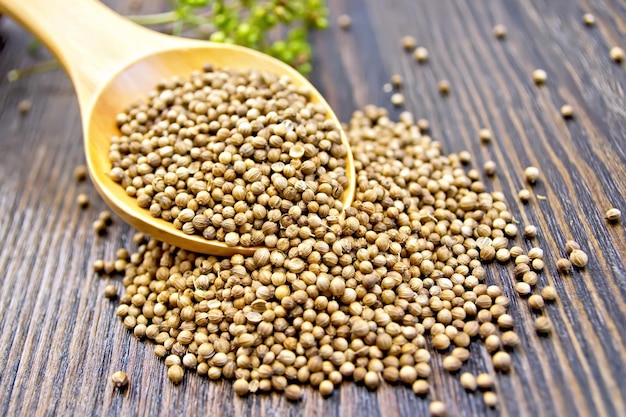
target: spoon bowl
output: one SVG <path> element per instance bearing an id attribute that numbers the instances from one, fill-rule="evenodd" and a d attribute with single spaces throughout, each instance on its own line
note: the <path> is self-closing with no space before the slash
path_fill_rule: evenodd
<path id="1" fill-rule="evenodd" d="M 148 210 L 139 207 L 135 198 L 128 196 L 123 188 L 107 175 L 112 166 L 108 156 L 111 137 L 120 134 L 115 122 L 116 116 L 128 105 L 145 98 L 159 81 L 176 76 L 185 78 L 208 62 L 216 68 L 229 68 L 237 70 L 257 69 L 289 77 L 295 85 L 308 87 L 311 92 L 311 102 L 323 104 L 327 109 L 327 116 L 341 126 L 336 116 L 319 92 L 296 70 L 282 62 L 265 54 L 240 46 L 173 37 L 152 31 L 130 22 L 94 0 L 74 1 L 70 9 L 64 0 L 0 0 L 0 11 L 4 11 L 34 33 L 58 58 L 68 73 L 77 92 L 82 119 L 84 147 L 88 170 L 93 183 L 109 207 L 126 222 L 154 238 L 191 251 L 214 255 L 227 256 L 238 253 L 250 255 L 258 248 L 229 246 L 222 242 L 206 239 L 199 235 L 188 235 L 175 228 L 171 222 L 152 217 Z M 354 198 L 356 176 L 351 152 L 347 151 L 346 166 L 349 184 L 341 199 L 344 207 L 349 206 Z M 346 133 L 341 130 L 342 141 L 349 148 Z"/>

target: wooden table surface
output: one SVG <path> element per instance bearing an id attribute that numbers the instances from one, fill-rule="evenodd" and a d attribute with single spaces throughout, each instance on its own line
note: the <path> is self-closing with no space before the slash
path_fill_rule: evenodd
<path id="1" fill-rule="evenodd" d="M 616 44 L 626 48 L 626 3 L 621 0 L 573 0 L 499 1 L 329 0 L 332 28 L 313 37 L 316 60 L 312 81 L 324 93 L 342 120 L 347 121 L 353 111 L 371 103 L 384 106 L 397 116 L 383 87 L 393 72 L 404 75 L 406 109 L 431 121 L 431 134 L 450 152 L 468 149 L 474 156 L 474 166 L 480 169 L 486 160 L 496 160 L 499 172 L 489 186 L 503 191 L 521 225 L 535 224 L 540 230 L 537 242 L 544 248 L 547 267 L 539 282 L 554 284 L 561 299 L 546 309 L 556 328 L 552 337 L 538 337 L 532 329 L 532 315 L 525 302 L 513 294 L 511 269 L 490 264 L 488 282 L 501 283 L 512 299 L 511 310 L 519 325 L 522 346 L 513 354 L 513 373 L 497 376 L 498 409 L 487 409 L 478 394 L 465 394 L 455 376 L 434 371 L 429 398 L 445 400 L 450 416 L 626 416 L 626 240 L 623 223 L 609 226 L 603 216 L 608 207 L 619 207 L 626 216 L 626 63 L 612 63 L 608 51 Z M 91 263 L 98 258 L 112 259 L 116 248 L 129 246 L 133 230 L 117 219 L 106 237 L 95 237 L 90 225 L 105 206 L 89 183 L 76 183 L 71 171 L 84 162 L 79 112 L 73 90 L 63 71 L 50 72 L 9 84 L 6 72 L 45 59 L 44 51 L 33 57 L 26 53 L 30 35 L 5 18 L 0 24 L 0 132 L 0 415 L 97 415 L 352 416 L 427 416 L 429 402 L 403 387 L 386 386 L 375 393 L 347 382 L 329 400 L 308 389 L 301 403 L 293 404 L 278 395 L 235 397 L 230 382 L 211 382 L 190 373 L 179 387 L 168 382 L 164 365 L 154 356 L 152 346 L 134 339 L 115 316 L 116 304 L 103 298 L 103 286 L 112 281 L 122 290 L 121 280 L 102 279 L 92 272 Z M 587 269 L 564 277 L 556 273 L 555 261 L 565 254 L 565 240 L 576 239 L 591 257 Z M 515 195 L 524 184 L 522 170 L 531 164 L 540 168 L 542 174 L 531 201 L 523 206 Z M 431 52 L 429 62 L 420 66 L 401 49 L 400 38 L 411 34 Z M 487 351 L 475 344 L 466 370 L 493 372 Z M 131 384 L 124 394 L 113 390 L 109 376 L 120 368 L 128 372 Z M 530 73 L 540 67 L 549 74 L 546 86 L 535 87 Z M 334 22 L 341 13 L 349 13 L 353 23 L 349 31 L 341 31 Z M 482 126 L 492 129 L 495 139 L 485 147 L 477 137 Z M 74 203 L 79 192 L 86 192 L 93 202 L 84 212 Z M 505 24 L 509 33 L 500 42 L 491 34 L 494 24 Z M 121 13 L 129 13 L 129 1 L 111 0 L 106 2 Z M 563 120 L 558 109 L 567 102 L 575 111 L 573 120 Z M 443 98 L 436 88 L 440 78 L 450 81 L 451 93 Z M 17 104 L 24 99 L 32 100 L 32 111 L 20 117 Z M 581 15 L 592 12 L 598 21 L 595 27 L 584 27 Z M 141 11 L 158 12 L 166 1 L 151 1 Z"/>

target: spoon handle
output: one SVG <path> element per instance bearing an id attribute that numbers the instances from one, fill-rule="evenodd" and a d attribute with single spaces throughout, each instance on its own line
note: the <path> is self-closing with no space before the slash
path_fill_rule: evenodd
<path id="1" fill-rule="evenodd" d="M 0 0 L 0 11 L 6 13 L 37 37 L 58 59 L 69 75 L 76 90 L 81 108 L 91 105 L 96 94 L 110 78 L 124 67 L 139 58 L 150 54 L 174 42 L 174 38 L 142 27 L 124 18 L 96 0 Z"/>

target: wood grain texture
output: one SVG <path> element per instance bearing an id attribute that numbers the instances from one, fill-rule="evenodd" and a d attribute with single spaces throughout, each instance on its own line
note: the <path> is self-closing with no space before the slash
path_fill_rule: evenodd
<path id="1" fill-rule="evenodd" d="M 607 55 L 612 45 L 626 46 L 626 4 L 619 0 L 456 1 L 418 2 L 407 0 L 330 0 L 331 22 L 342 12 L 352 15 L 353 27 L 345 32 L 335 26 L 313 37 L 316 54 L 315 73 L 310 77 L 344 121 L 353 111 L 371 103 L 385 106 L 396 116 L 382 87 L 393 72 L 404 75 L 406 109 L 430 120 L 433 137 L 448 151 L 471 150 L 478 170 L 490 158 L 498 164 L 497 177 L 486 184 L 504 192 L 520 225 L 535 224 L 540 230 L 537 242 L 545 251 L 546 269 L 539 282 L 555 284 L 561 300 L 545 309 L 556 329 L 551 338 L 538 337 L 532 329 L 533 315 L 524 301 L 513 295 L 510 267 L 490 264 L 488 281 L 504 285 L 523 344 L 513 356 L 514 372 L 496 376 L 500 403 L 496 410 L 486 409 L 478 394 L 467 395 L 454 376 L 435 371 L 430 398 L 446 401 L 450 416 L 622 416 L 626 409 L 626 236 L 623 225 L 607 225 L 603 217 L 608 207 L 619 207 L 626 215 L 626 66 L 613 63 Z M 29 36 L 5 18 L 0 23 L 0 125 L 2 129 L 0 160 L 0 368 L 0 415 L 97 415 L 351 416 L 427 416 L 428 402 L 404 387 L 385 387 L 374 393 L 347 382 L 327 401 L 309 389 L 301 403 L 293 405 L 277 395 L 236 398 L 229 382 L 212 382 L 191 374 L 180 387 L 168 383 L 164 365 L 152 354 L 152 347 L 133 338 L 114 315 L 116 305 L 102 297 L 103 286 L 112 281 L 121 291 L 121 282 L 96 277 L 90 265 L 97 258 L 113 258 L 116 247 L 129 246 L 133 230 L 117 219 L 106 237 L 95 237 L 90 225 L 104 206 L 89 183 L 76 183 L 72 175 L 73 167 L 84 162 L 78 106 L 71 86 L 62 72 L 52 72 L 14 83 L 5 82 L 6 71 L 42 60 L 25 53 Z M 554 267 L 568 239 L 576 239 L 591 257 L 587 269 L 562 278 Z M 524 184 L 522 170 L 530 164 L 541 168 L 542 176 L 528 205 L 520 204 L 515 194 Z M 400 48 L 400 37 L 411 34 L 430 50 L 430 61 L 420 66 Z M 492 372 L 488 352 L 474 344 L 467 370 Z M 125 393 L 114 392 L 108 378 L 120 368 L 128 371 L 131 385 Z M 549 74 L 546 86 L 535 87 L 530 73 L 540 67 Z M 74 201 L 80 191 L 91 195 L 92 206 L 82 212 Z M 498 42 L 490 31 L 497 22 L 507 26 L 507 38 Z M 558 111 L 564 102 L 573 105 L 576 117 L 565 122 Z M 494 141 L 481 145 L 477 131 L 484 126 L 493 130 Z M 438 79 L 450 80 L 451 94 L 443 98 L 436 89 Z M 16 105 L 25 98 L 33 101 L 31 113 L 20 117 Z M 596 15 L 597 25 L 588 29 L 581 22 L 585 11 Z M 129 1 L 113 0 L 106 2 L 123 13 L 129 11 Z M 147 2 L 142 11 L 157 11 L 165 2 Z"/>

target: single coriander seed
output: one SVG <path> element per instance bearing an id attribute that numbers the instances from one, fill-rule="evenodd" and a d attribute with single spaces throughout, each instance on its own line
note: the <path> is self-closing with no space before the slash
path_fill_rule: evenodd
<path id="1" fill-rule="evenodd" d="M 341 29 L 345 30 L 349 29 L 352 23 L 351 18 L 348 14 L 343 14 L 339 16 L 337 20 L 338 24 Z"/>
<path id="2" fill-rule="evenodd" d="M 403 48 L 407 51 L 411 51 L 415 49 L 417 41 L 416 40 L 413 36 L 408 36 L 408 35 L 401 38 L 401 43 Z"/>
<path id="3" fill-rule="evenodd" d="M 583 251 L 579 249 L 574 249 L 571 253 L 569 257 L 571 262 L 575 267 L 579 268 L 583 268 L 587 265 L 588 261 L 588 255 Z"/>
<path id="4" fill-rule="evenodd" d="M 605 213 L 605 217 L 608 222 L 613 223 L 617 223 L 620 221 L 621 217 L 621 212 L 619 209 L 615 208 L 611 208 Z"/>
<path id="5" fill-rule="evenodd" d="M 392 74 L 391 78 L 390 76 L 390 81 L 393 87 L 397 88 L 395 89 L 400 89 L 403 85 L 403 77 L 399 74 Z"/>
<path id="6" fill-rule="evenodd" d="M 117 288 L 113 285 L 109 285 L 106 285 L 104 289 L 104 296 L 109 299 L 115 299 L 117 296 Z"/>
<path id="7" fill-rule="evenodd" d="M 94 221 L 92 226 L 94 231 L 98 234 L 102 235 L 103 234 L 105 233 L 106 229 L 106 223 L 99 219 L 95 221 Z"/>
<path id="8" fill-rule="evenodd" d="M 624 59 L 625 55 L 624 49 L 616 46 L 611 48 L 610 53 L 610 57 L 613 61 L 617 63 L 621 63 Z"/>
<path id="9" fill-rule="evenodd" d="M 288 399 L 292 401 L 296 401 L 301 399 L 303 393 L 302 388 L 298 385 L 293 384 L 287 386 L 284 391 L 287 398 Z"/>
<path id="10" fill-rule="evenodd" d="M 233 389 L 238 396 L 245 396 L 249 391 L 249 384 L 247 380 L 243 379 L 237 379 L 233 384 Z"/>
<path id="11" fill-rule="evenodd" d="M 545 301 L 555 301 L 558 297 L 556 290 L 553 286 L 545 286 L 541 291 L 541 295 Z"/>
<path id="12" fill-rule="evenodd" d="M 167 371 L 168 378 L 175 384 L 182 382 L 184 375 L 184 369 L 179 365 L 175 364 L 171 366 L 170 366 Z"/>
<path id="13" fill-rule="evenodd" d="M 418 63 L 422 63 L 427 61 L 429 56 L 429 52 L 428 52 L 427 48 L 420 46 L 415 49 L 413 53 L 414 54 L 414 58 Z"/>
<path id="14" fill-rule="evenodd" d="M 492 176 L 495 175 L 496 169 L 496 164 L 494 161 L 490 160 L 488 161 L 486 161 L 483 167 L 485 172 L 488 176 Z"/>
<path id="15" fill-rule="evenodd" d="M 112 374 L 111 380 L 115 388 L 121 389 L 127 386 L 129 381 L 126 372 L 122 371 L 118 371 Z"/>
<path id="16" fill-rule="evenodd" d="M 21 114 L 25 114 L 29 112 L 32 106 L 32 104 L 30 100 L 21 100 L 18 105 L 18 109 Z"/>
<path id="17" fill-rule="evenodd" d="M 446 407 L 444 402 L 439 401 L 434 401 L 430 403 L 429 408 L 430 415 L 433 417 L 446 417 L 447 413 Z"/>
<path id="18" fill-rule="evenodd" d="M 491 130 L 484 128 L 479 130 L 479 136 L 480 140 L 484 143 L 487 143 L 491 141 L 492 139 L 492 134 Z"/>
<path id="19" fill-rule="evenodd" d="M 89 198 L 86 194 L 82 193 L 80 193 L 77 197 L 77 204 L 78 204 L 80 208 L 84 208 L 88 207 L 89 203 Z"/>
<path id="20" fill-rule="evenodd" d="M 86 179 L 87 175 L 87 169 L 85 165 L 79 165 L 74 169 L 74 173 L 73 174 L 75 179 L 79 182 L 83 181 Z"/>
<path id="21" fill-rule="evenodd" d="M 417 126 L 420 131 L 420 132 L 424 133 L 429 131 L 430 129 L 430 125 L 428 120 L 426 119 L 419 119 L 417 122 Z"/>
<path id="22" fill-rule="evenodd" d="M 322 396 L 326 397 L 331 396 L 334 390 L 334 385 L 331 381 L 327 380 L 323 380 L 319 385 L 319 390 Z"/>
<path id="23" fill-rule="evenodd" d="M 485 390 L 490 389 L 493 385 L 493 379 L 491 375 L 486 373 L 481 373 L 476 377 L 476 381 L 477 385 L 481 390 Z"/>
<path id="24" fill-rule="evenodd" d="M 545 316 L 541 316 L 536 318 L 534 323 L 536 331 L 541 334 L 549 334 L 552 330 L 552 326 L 551 322 L 549 318 Z"/>
<path id="25" fill-rule="evenodd" d="M 397 107 L 399 107 L 403 105 L 404 103 L 404 96 L 400 93 L 394 93 L 391 97 L 390 99 L 392 104 Z"/>
<path id="26" fill-rule="evenodd" d="M 412 389 L 415 394 L 422 396 L 428 394 L 430 388 L 429 384 L 426 380 L 422 379 L 417 379 L 412 385 Z"/>
<path id="27" fill-rule="evenodd" d="M 509 372 L 511 368 L 511 359 L 510 355 L 506 352 L 502 351 L 498 351 L 493 355 L 492 360 L 495 369 L 504 372 Z"/>
<path id="28" fill-rule="evenodd" d="M 525 188 L 518 191 L 518 198 L 524 203 L 528 202 L 530 200 L 531 196 L 531 192 L 527 189 L 526 190 Z"/>
<path id="29" fill-rule="evenodd" d="M 464 389 L 468 391 L 475 391 L 477 387 L 476 379 L 474 375 L 468 372 L 464 372 L 460 377 L 460 382 Z"/>
<path id="30" fill-rule="evenodd" d="M 561 259 L 558 259 L 556 264 L 557 268 L 560 272 L 565 274 L 569 273 L 570 270 L 572 265 L 570 261 L 568 259 L 564 258 L 559 258 Z"/>
<path id="31" fill-rule="evenodd" d="M 498 25 L 494 26 L 492 31 L 494 36 L 498 39 L 504 39 L 507 33 L 507 30 L 505 26 L 501 24 L 496 24 Z"/>
<path id="32" fill-rule="evenodd" d="M 438 82 L 438 86 L 437 87 L 441 95 L 448 95 L 450 91 L 450 85 L 449 81 L 444 79 Z"/>
<path id="33" fill-rule="evenodd" d="M 524 237 L 528 239 L 532 239 L 536 237 L 537 235 L 537 228 L 533 225 L 529 225 L 524 228 Z"/>
<path id="34" fill-rule="evenodd" d="M 594 26 L 596 22 L 595 16 L 593 14 L 589 13 L 585 13 L 583 16 L 583 21 L 586 26 Z"/>
<path id="35" fill-rule="evenodd" d="M 539 169 L 533 166 L 530 166 L 524 169 L 524 176 L 527 182 L 531 184 L 535 184 L 539 176 Z"/>
<path id="36" fill-rule="evenodd" d="M 566 104 L 561 107 L 561 113 L 564 118 L 568 119 L 573 117 L 573 108 L 571 105 L 567 104 Z"/>
<path id="37" fill-rule="evenodd" d="M 490 391 L 488 391 L 483 394 L 483 400 L 488 407 L 493 408 L 497 406 L 498 400 L 497 396 L 494 392 Z"/>
<path id="38" fill-rule="evenodd" d="M 533 71 L 532 76 L 534 81 L 536 85 L 544 85 L 547 79 L 547 72 L 541 69 L 537 69 Z"/>
<path id="39" fill-rule="evenodd" d="M 105 264 L 104 260 L 100 259 L 96 259 L 93 264 L 93 268 L 94 272 L 98 273 L 103 272 L 105 268 Z"/>
<path id="40" fill-rule="evenodd" d="M 568 254 L 571 254 L 573 250 L 580 249 L 580 245 L 575 241 L 573 240 L 570 240 L 566 241 L 565 247 Z"/>
<path id="41" fill-rule="evenodd" d="M 529 297 L 528 302 L 529 305 L 531 309 L 536 310 L 541 310 L 544 306 L 544 300 L 542 296 L 537 294 L 534 294 Z"/>

